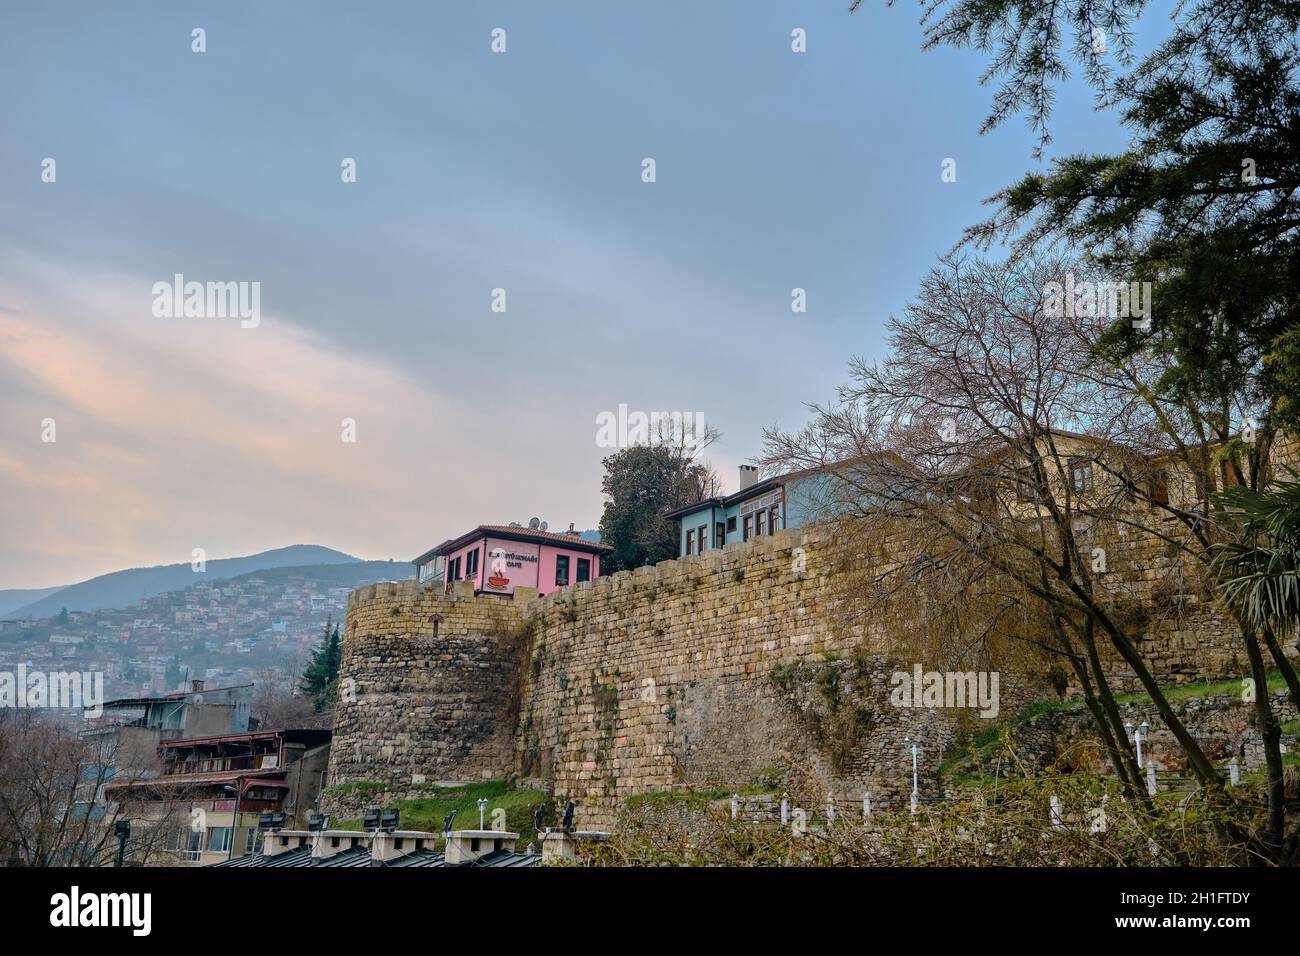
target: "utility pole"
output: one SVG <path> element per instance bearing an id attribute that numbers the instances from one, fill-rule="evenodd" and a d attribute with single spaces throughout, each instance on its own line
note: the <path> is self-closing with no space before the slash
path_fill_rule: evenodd
<path id="1" fill-rule="evenodd" d="M 126 844 L 131 832 L 130 820 L 120 820 L 115 823 L 115 834 L 118 839 L 118 847 L 115 864 L 116 869 L 123 867 L 125 858 Z"/>

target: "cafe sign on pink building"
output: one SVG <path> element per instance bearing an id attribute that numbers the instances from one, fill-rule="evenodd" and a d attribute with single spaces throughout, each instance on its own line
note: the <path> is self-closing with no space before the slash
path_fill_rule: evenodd
<path id="1" fill-rule="evenodd" d="M 502 593 L 512 593 L 515 586 L 538 587 L 541 545 L 507 541 L 499 538 L 487 537 L 483 544 L 486 556 L 485 572 L 482 576 L 482 589 Z"/>

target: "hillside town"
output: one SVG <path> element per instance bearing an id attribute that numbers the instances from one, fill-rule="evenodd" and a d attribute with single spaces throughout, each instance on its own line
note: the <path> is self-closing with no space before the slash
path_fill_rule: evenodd
<path id="1" fill-rule="evenodd" d="M 0 621 L 0 671 L 76 671 L 103 674 L 105 693 L 112 697 L 133 697 L 177 690 L 196 678 L 213 686 L 256 684 L 288 689 L 302 669 L 311 649 L 318 644 L 327 621 L 343 621 L 348 593 L 361 583 L 411 576 L 411 566 L 369 562 L 352 571 L 347 565 L 316 568 L 277 569 L 212 583 L 201 581 L 182 591 L 163 593 L 128 608 L 65 612 L 51 619 Z"/>

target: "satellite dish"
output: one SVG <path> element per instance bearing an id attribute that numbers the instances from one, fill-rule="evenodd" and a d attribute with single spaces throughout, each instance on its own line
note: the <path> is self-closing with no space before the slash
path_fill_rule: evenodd
<path id="1" fill-rule="evenodd" d="M 540 525 L 540 530 L 545 532 L 548 528 L 548 524 L 546 521 L 542 521 Z"/>
<path id="2" fill-rule="evenodd" d="M 532 530 L 538 530 L 540 523 L 539 518 L 535 517 L 530 519 L 528 527 Z"/>

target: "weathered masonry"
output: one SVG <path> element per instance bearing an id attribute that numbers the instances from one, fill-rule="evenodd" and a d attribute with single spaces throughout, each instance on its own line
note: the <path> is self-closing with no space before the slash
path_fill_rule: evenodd
<path id="1" fill-rule="evenodd" d="M 969 713 L 892 707 L 889 674 L 915 664 L 898 658 L 900 636 L 878 621 L 854 622 L 834 575 L 844 549 L 826 526 L 783 531 L 744 544 L 597 579 L 539 598 L 531 588 L 516 588 L 512 598 L 475 594 L 469 581 L 445 590 L 411 581 L 368 586 L 350 595 L 329 782 L 382 781 L 399 788 L 426 783 L 503 779 L 546 785 L 582 804 L 586 825 L 607 825 L 618 802 L 632 794 L 686 785 L 724 789 L 743 785 L 764 768 L 795 767 L 829 793 L 855 801 L 866 788 L 886 799 L 911 789 L 908 737 L 921 743 L 923 768 L 936 765 Z M 1231 652 L 1227 630 L 1208 606 L 1194 607 L 1148 634 L 1142 649 L 1158 673 L 1222 673 Z M 1006 714 L 1042 693 L 1041 676 L 1001 673 L 1002 708 Z M 1170 575 L 1153 554 L 1133 580 L 1156 586 Z"/>

